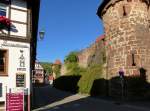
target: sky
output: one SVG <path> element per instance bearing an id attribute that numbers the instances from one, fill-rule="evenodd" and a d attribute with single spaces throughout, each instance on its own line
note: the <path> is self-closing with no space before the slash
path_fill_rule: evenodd
<path id="1" fill-rule="evenodd" d="M 39 61 L 48 62 L 53 62 L 57 59 L 59 59 L 63 62 L 64 58 L 72 51 L 79 51 L 87 47 L 94 42 L 96 38 L 103 34 L 103 26 L 101 21 L 96 14 L 98 6 L 100 5 L 101 1 L 102 0 L 41 0 L 41 4 L 39 20 L 39 31 L 44 29 L 45 31 L 45 35 L 43 40 L 38 40 L 37 47 L 37 58 Z"/>

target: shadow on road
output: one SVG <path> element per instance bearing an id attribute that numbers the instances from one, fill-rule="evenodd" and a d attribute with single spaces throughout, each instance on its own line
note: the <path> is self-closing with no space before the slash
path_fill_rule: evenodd
<path id="1" fill-rule="evenodd" d="M 50 104 L 54 102 L 59 101 L 64 98 L 72 95 L 72 94 L 67 92 L 67 93 L 62 91 L 61 93 L 59 90 L 58 90 L 49 85 L 48 86 L 38 87 L 34 87 L 34 102 L 32 110 L 33 109 L 40 108 L 40 107 Z"/>
<path id="2" fill-rule="evenodd" d="M 38 87 L 38 85 L 34 85 L 34 102 L 32 110 L 33 109 L 34 109 L 44 106 L 48 104 L 50 104 L 54 102 L 59 101 L 78 92 L 79 87 L 78 86 L 77 84 L 80 79 L 81 76 L 65 76 L 60 78 L 59 78 L 54 81 L 54 85 L 56 88 L 54 88 L 51 87 L 53 86 L 42 86 Z M 59 91 L 58 89 L 57 91 L 56 87 L 61 90 L 68 91 L 68 92 Z M 72 93 L 69 93 L 70 92 Z"/>
<path id="3" fill-rule="evenodd" d="M 117 104 L 113 101 L 109 101 L 97 99 L 90 97 L 84 97 L 82 98 L 73 96 L 73 98 L 72 99 L 74 98 L 75 100 L 70 100 L 70 97 L 68 97 L 64 100 L 58 101 L 60 102 L 55 102 L 46 106 L 40 108 L 33 111 L 57 111 L 55 110 L 60 111 L 117 111 L 115 110 L 120 111 L 148 111 L 150 110 L 149 103 L 147 106 L 149 107 L 142 106 L 136 103 L 137 104 L 130 104 L 124 103 L 121 101 L 119 101 L 119 104 Z M 80 96 L 82 97 L 81 94 Z"/>
<path id="4" fill-rule="evenodd" d="M 50 86 L 39 87 L 41 88 L 35 87 L 34 90 L 35 94 L 33 95 L 35 96 L 34 103 L 34 109 L 39 108 L 43 108 L 44 106 L 44 109 L 36 110 L 37 111 L 45 111 L 50 109 L 65 108 L 65 110 L 60 110 L 62 111 L 87 111 L 85 105 L 91 105 L 91 108 L 99 107 L 99 105 L 95 106 L 97 104 L 95 101 L 91 102 L 92 103 L 89 102 L 90 98 L 91 97 L 86 97 L 82 98 L 80 97 L 75 100 L 71 101 L 74 97 L 75 93 L 78 93 L 78 90 L 80 86 L 78 86 L 78 80 L 79 82 L 81 76 L 75 76 L 77 77 L 71 76 L 65 76 L 60 78 L 59 78 L 54 82 L 54 86 L 59 89 L 61 89 L 59 90 L 55 89 Z M 95 79 L 91 88 L 90 96 L 95 96 L 104 100 L 115 101 L 117 100 L 122 101 L 129 102 L 133 99 L 135 103 L 138 100 L 146 100 L 147 98 L 146 105 L 149 101 L 150 93 L 150 84 L 146 81 L 145 76 L 139 77 L 141 76 L 125 77 L 123 79 L 118 76 L 118 77 L 111 78 L 109 81 L 104 79 Z M 77 110 L 71 110 L 70 108 L 78 107 L 80 106 L 80 110 L 76 109 Z M 137 103 L 140 105 L 144 102 L 142 101 L 141 101 Z M 67 92 L 60 91 L 60 90 L 69 91 Z M 98 110 L 94 109 L 94 111 L 99 111 L 100 109 Z M 115 104 L 117 106 L 121 104 Z M 126 111 L 124 110 L 119 110 L 122 111 Z M 68 108 L 70 109 L 68 110 L 66 109 Z M 81 108 L 83 108 L 83 110 L 81 110 Z M 89 111 L 93 111 L 92 109 Z M 94 102 L 96 103 L 94 104 L 93 104 Z M 68 93 L 71 92 L 73 93 Z M 134 110 L 137 111 L 139 110 Z"/>

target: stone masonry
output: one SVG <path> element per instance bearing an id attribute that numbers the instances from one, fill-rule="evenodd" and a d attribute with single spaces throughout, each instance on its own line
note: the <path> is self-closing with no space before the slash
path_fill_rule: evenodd
<path id="1" fill-rule="evenodd" d="M 150 9 L 150 5 L 149 0 L 104 0 L 99 8 L 98 13 L 98 14 L 103 21 L 105 30 L 106 50 L 107 70 L 108 75 L 108 79 L 118 76 L 118 71 L 121 69 L 125 70 L 124 71 L 126 76 L 135 76 L 140 75 L 140 71 L 138 70 L 143 67 L 146 71 L 146 76 L 148 81 L 150 82 Z"/>
<path id="2" fill-rule="evenodd" d="M 93 65 L 104 64 L 105 62 L 105 46 L 104 48 L 105 42 L 104 38 L 105 36 L 103 35 L 101 36 L 99 36 L 94 43 L 93 43 L 88 47 L 79 51 L 78 56 L 79 61 L 77 62 L 79 62 L 79 66 L 82 67 L 86 68 L 87 67 L 91 65 Z"/>

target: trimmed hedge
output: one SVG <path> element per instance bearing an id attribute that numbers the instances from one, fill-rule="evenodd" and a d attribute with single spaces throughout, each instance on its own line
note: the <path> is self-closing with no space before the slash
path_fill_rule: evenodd
<path id="1" fill-rule="evenodd" d="M 59 89 L 62 90 L 70 92 L 77 93 L 79 88 L 77 84 L 78 84 L 78 80 L 79 81 L 81 76 L 79 75 L 72 75 L 68 76 L 62 76 L 58 78 L 55 80 L 53 86 L 54 84 L 54 87 Z"/>

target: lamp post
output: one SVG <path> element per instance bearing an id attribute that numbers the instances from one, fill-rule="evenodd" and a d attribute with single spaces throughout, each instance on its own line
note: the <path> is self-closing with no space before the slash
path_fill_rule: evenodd
<path id="1" fill-rule="evenodd" d="M 41 32 L 40 30 L 39 33 L 40 40 L 43 40 L 44 38 L 45 32 L 42 28 Z"/>

